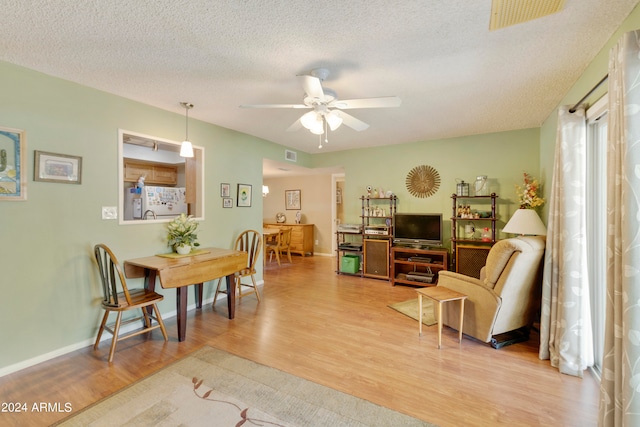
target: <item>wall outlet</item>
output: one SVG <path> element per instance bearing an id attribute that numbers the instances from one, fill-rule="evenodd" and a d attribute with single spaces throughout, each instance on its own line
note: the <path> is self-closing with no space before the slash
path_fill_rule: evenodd
<path id="1" fill-rule="evenodd" d="M 102 210 L 102 219 L 104 220 L 108 220 L 117 219 L 118 215 L 117 214 L 117 207 L 113 206 L 109 207 L 104 207 L 103 205 Z"/>
<path id="2" fill-rule="evenodd" d="M 318 245 L 319 244 L 319 240 L 315 240 L 315 245 Z"/>

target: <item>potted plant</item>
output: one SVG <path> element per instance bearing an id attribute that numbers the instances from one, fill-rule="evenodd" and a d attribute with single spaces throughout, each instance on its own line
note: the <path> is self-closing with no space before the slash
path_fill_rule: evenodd
<path id="1" fill-rule="evenodd" d="M 195 221 L 191 215 L 188 216 L 183 213 L 168 223 L 168 243 L 178 254 L 187 254 L 191 251 L 192 247 L 196 247 L 200 244 L 196 242 L 197 236 L 195 233 L 199 224 Z"/>

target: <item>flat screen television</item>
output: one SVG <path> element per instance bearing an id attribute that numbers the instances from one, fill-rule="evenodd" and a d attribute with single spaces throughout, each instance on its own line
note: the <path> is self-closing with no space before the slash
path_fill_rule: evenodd
<path id="1" fill-rule="evenodd" d="M 443 222 L 441 213 L 395 213 L 393 220 L 393 240 L 395 244 L 419 247 L 435 246 L 437 247 L 442 246 L 443 238 Z"/>

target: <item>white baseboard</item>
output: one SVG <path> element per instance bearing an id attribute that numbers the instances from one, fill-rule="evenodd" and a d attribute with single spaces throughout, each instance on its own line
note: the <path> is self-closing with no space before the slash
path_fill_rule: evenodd
<path id="1" fill-rule="evenodd" d="M 95 342 L 95 338 L 90 338 L 80 342 L 25 360 L 15 364 L 0 368 L 0 377 L 4 376 L 55 358 L 72 352 L 89 346 L 93 346 Z M 131 323 L 121 327 L 120 331 L 122 335 L 140 328 L 135 323 Z M 177 316 L 177 310 L 173 311 L 161 314 L 164 321 Z M 111 340 L 111 335 L 108 332 L 101 337 L 100 342 Z M 203 300 L 202 305 L 204 306 L 213 302 L 213 297 Z M 187 307 L 188 311 L 197 308 L 195 303 Z M 264 281 L 262 280 L 257 282 L 259 289 L 264 285 Z M 226 294 L 222 294 L 218 299 L 226 299 Z"/>

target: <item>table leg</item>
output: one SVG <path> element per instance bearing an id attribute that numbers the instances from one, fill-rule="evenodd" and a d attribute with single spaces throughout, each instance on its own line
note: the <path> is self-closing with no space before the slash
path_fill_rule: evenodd
<path id="1" fill-rule="evenodd" d="M 461 299 L 460 300 L 460 314 L 459 333 L 459 341 L 461 344 L 463 332 L 463 327 L 464 307 L 464 298 L 463 298 Z"/>
<path id="2" fill-rule="evenodd" d="M 418 306 L 419 314 L 419 336 L 423 335 L 422 334 L 422 319 L 423 315 L 422 302 L 422 294 L 419 293 L 418 296 L 418 302 L 419 308 Z"/>
<path id="3" fill-rule="evenodd" d="M 442 301 L 439 301 L 438 304 L 438 349 L 442 348 L 441 347 L 442 324 Z"/>
<path id="4" fill-rule="evenodd" d="M 203 283 L 198 283 L 200 284 L 195 284 L 195 292 L 196 306 L 197 310 L 202 308 L 203 294 Z"/>
<path id="5" fill-rule="evenodd" d="M 146 269 L 145 279 L 144 284 L 145 289 L 146 289 L 153 292 L 155 291 L 156 279 L 156 275 L 157 271 L 156 270 L 152 270 Z M 146 307 L 146 310 L 149 315 L 153 314 L 153 309 L 151 305 Z"/>
<path id="6" fill-rule="evenodd" d="M 235 313 L 235 305 L 236 305 L 235 301 L 236 297 L 235 280 L 235 273 L 227 276 L 226 277 L 227 294 L 228 312 L 228 319 L 234 319 Z"/>
<path id="7" fill-rule="evenodd" d="M 178 338 L 179 342 L 184 341 L 186 336 L 187 307 L 187 299 L 188 295 L 187 290 L 187 286 L 182 286 L 177 288 L 176 287 L 177 296 L 176 294 L 177 300 L 176 302 L 177 306 L 177 316 Z"/>

